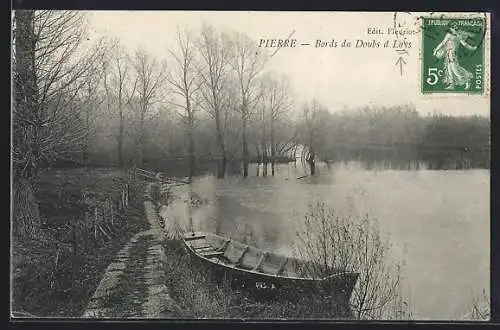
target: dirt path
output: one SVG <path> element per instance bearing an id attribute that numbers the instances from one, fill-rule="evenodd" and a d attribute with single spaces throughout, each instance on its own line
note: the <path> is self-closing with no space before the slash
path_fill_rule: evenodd
<path id="1" fill-rule="evenodd" d="M 147 218 L 151 229 L 135 234 L 117 255 L 114 261 L 107 268 L 104 276 L 91 299 L 82 317 L 86 318 L 181 318 L 183 313 L 169 295 L 165 282 L 165 273 L 163 267 L 163 259 L 164 255 L 162 246 L 163 236 L 153 204 L 150 200 L 145 200 L 144 205 Z"/>

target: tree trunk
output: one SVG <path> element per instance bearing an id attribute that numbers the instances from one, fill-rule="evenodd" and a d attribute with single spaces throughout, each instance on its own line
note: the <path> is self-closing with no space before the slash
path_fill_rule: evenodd
<path id="1" fill-rule="evenodd" d="M 274 133 L 274 122 L 272 118 L 271 123 L 270 131 L 271 153 L 271 168 L 272 176 L 275 176 L 275 159 L 276 155 Z"/>
<path id="2" fill-rule="evenodd" d="M 225 148 L 222 148 L 221 168 L 221 170 L 219 174 L 219 178 L 223 178 L 225 176 L 227 163 L 227 158 Z"/>
<path id="3" fill-rule="evenodd" d="M 264 143 L 263 148 L 262 156 L 263 158 L 263 177 L 267 177 L 268 171 L 268 160 L 267 149 Z"/>
<path id="4" fill-rule="evenodd" d="M 123 111 L 122 98 L 122 89 L 120 85 L 119 92 L 118 104 L 119 118 L 119 122 L 118 143 L 118 165 L 119 167 L 123 167 L 123 147 L 124 125 Z"/>
<path id="5" fill-rule="evenodd" d="M 218 111 L 216 113 L 216 128 L 217 140 L 219 147 L 221 156 L 221 160 L 218 173 L 218 178 L 222 178 L 225 176 L 227 160 L 226 152 L 225 147 L 224 140 L 221 128 L 220 119 Z"/>
<path id="6" fill-rule="evenodd" d="M 34 191 L 33 183 L 29 180 L 25 178 L 21 178 L 14 181 L 13 216 L 13 230 L 17 237 L 22 238 L 26 238 L 37 239 L 41 227 L 38 203 L 35 196 Z"/>
<path id="7" fill-rule="evenodd" d="M 137 165 L 140 166 L 143 164 L 143 159 L 144 131 L 144 112 L 145 114 L 144 110 L 141 114 L 140 122 L 139 141 L 137 148 Z"/>
<path id="8" fill-rule="evenodd" d="M 218 139 L 219 141 L 219 145 L 220 159 L 218 165 L 218 172 L 217 176 L 218 178 L 222 178 L 225 176 L 227 161 L 227 157 L 224 143 L 222 142 Z"/>
<path id="9" fill-rule="evenodd" d="M 310 170 L 311 176 L 315 176 L 316 169 L 315 166 L 315 154 L 313 148 L 309 148 L 309 154 L 307 160 L 308 163 L 310 167 Z"/>
<path id="10" fill-rule="evenodd" d="M 294 149 L 293 153 L 294 165 L 295 169 L 297 165 L 297 159 L 296 155 L 297 149 L 299 147 L 295 146 Z"/>
<path id="11" fill-rule="evenodd" d="M 248 177 L 248 148 L 246 136 L 246 129 L 247 123 L 246 116 L 244 116 L 242 126 L 242 137 L 243 157 L 243 176 L 244 178 Z"/>
<path id="12" fill-rule="evenodd" d="M 142 136 L 141 139 L 139 142 L 137 150 L 137 164 L 138 166 L 142 166 L 143 162 L 143 149 Z"/>
<path id="13" fill-rule="evenodd" d="M 194 145 L 195 144 L 194 139 L 193 133 L 194 129 L 194 114 L 192 109 L 188 91 L 188 85 L 186 81 L 186 71 L 184 71 L 184 83 L 186 94 L 185 93 L 186 108 L 188 123 L 188 140 L 189 146 L 188 144 L 189 160 L 189 178 L 190 180 L 195 176 L 196 172 L 196 163 Z"/>
<path id="14" fill-rule="evenodd" d="M 256 152 L 256 159 L 257 171 L 256 176 L 258 177 L 260 174 L 260 165 L 262 161 L 259 149 L 257 145 L 255 146 Z"/>
<path id="15" fill-rule="evenodd" d="M 86 135 L 84 141 L 84 143 L 82 149 L 82 160 L 83 164 L 87 164 L 88 160 L 89 148 L 89 136 L 91 128 L 90 125 L 90 111 L 87 107 L 85 116 L 86 128 Z"/>
<path id="16" fill-rule="evenodd" d="M 15 159 L 13 167 L 13 175 L 14 179 L 13 186 L 14 190 L 13 203 L 13 232 L 23 238 L 38 238 L 40 223 L 38 204 L 34 193 L 35 181 L 38 176 L 39 160 L 40 160 L 38 135 L 40 124 L 37 90 L 37 81 L 35 65 L 35 50 L 36 46 L 33 23 L 35 12 L 31 10 L 15 11 L 16 35 L 15 47 L 16 53 L 16 59 L 14 92 L 15 102 L 13 125 L 13 131 L 14 155 L 21 154 L 20 159 Z"/>
<path id="17" fill-rule="evenodd" d="M 196 162 L 194 148 L 194 140 L 191 123 L 190 125 L 189 132 L 189 179 L 191 179 L 195 176 L 196 170 Z"/>
<path id="18" fill-rule="evenodd" d="M 120 128 L 120 131 L 117 139 L 118 141 L 118 167 L 123 167 L 123 134 Z"/>

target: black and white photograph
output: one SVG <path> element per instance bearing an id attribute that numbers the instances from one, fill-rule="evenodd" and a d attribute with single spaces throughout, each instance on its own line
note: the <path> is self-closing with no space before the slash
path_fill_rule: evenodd
<path id="1" fill-rule="evenodd" d="M 477 12 L 203 11 L 11 10 L 11 172 L 10 319 L 147 320 L 213 320 L 454 321 L 490 321 L 490 14 Z"/>

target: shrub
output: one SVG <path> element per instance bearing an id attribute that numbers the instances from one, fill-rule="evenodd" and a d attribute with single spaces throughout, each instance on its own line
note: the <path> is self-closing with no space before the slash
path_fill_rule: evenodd
<path id="1" fill-rule="evenodd" d="M 481 294 L 476 294 L 472 297 L 471 301 L 471 305 L 468 309 L 468 313 L 464 315 L 464 319 L 478 321 L 489 321 L 491 312 L 490 311 L 490 300 L 489 296 L 484 289 Z"/>
<path id="2" fill-rule="evenodd" d="M 314 272 L 324 276 L 335 271 L 355 271 L 359 273 L 359 277 L 351 298 L 350 303 L 354 316 L 359 319 L 407 319 L 411 318 L 408 304 L 402 297 L 400 288 L 401 264 L 397 262 L 391 262 L 389 256 L 390 243 L 387 237 L 382 237 L 379 231 L 377 223 L 367 215 L 359 220 L 341 213 L 320 200 L 315 205 L 310 205 L 309 210 L 304 219 L 302 228 L 297 230 L 297 243 L 294 247 L 295 253 L 299 258 L 312 261 L 314 266 Z"/>

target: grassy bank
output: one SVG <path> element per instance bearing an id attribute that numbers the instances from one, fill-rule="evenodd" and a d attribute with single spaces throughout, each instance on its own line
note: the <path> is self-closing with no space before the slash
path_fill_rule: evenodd
<path id="1" fill-rule="evenodd" d="M 119 210 L 117 203 L 121 198 L 121 193 L 128 181 L 127 173 L 114 169 L 94 169 L 80 168 L 54 170 L 48 171 L 42 175 L 36 196 L 39 204 L 44 233 L 49 233 L 53 240 L 49 242 L 25 241 L 13 238 L 12 261 L 12 310 L 40 317 L 77 317 L 82 314 L 87 303 L 97 286 L 106 268 L 120 248 L 127 242 L 132 235 L 147 228 L 143 208 L 143 185 L 129 182 L 129 206 L 123 210 Z M 98 211 L 98 226 L 94 226 L 96 206 Z M 114 214 L 108 209 L 102 207 L 112 205 Z"/>

